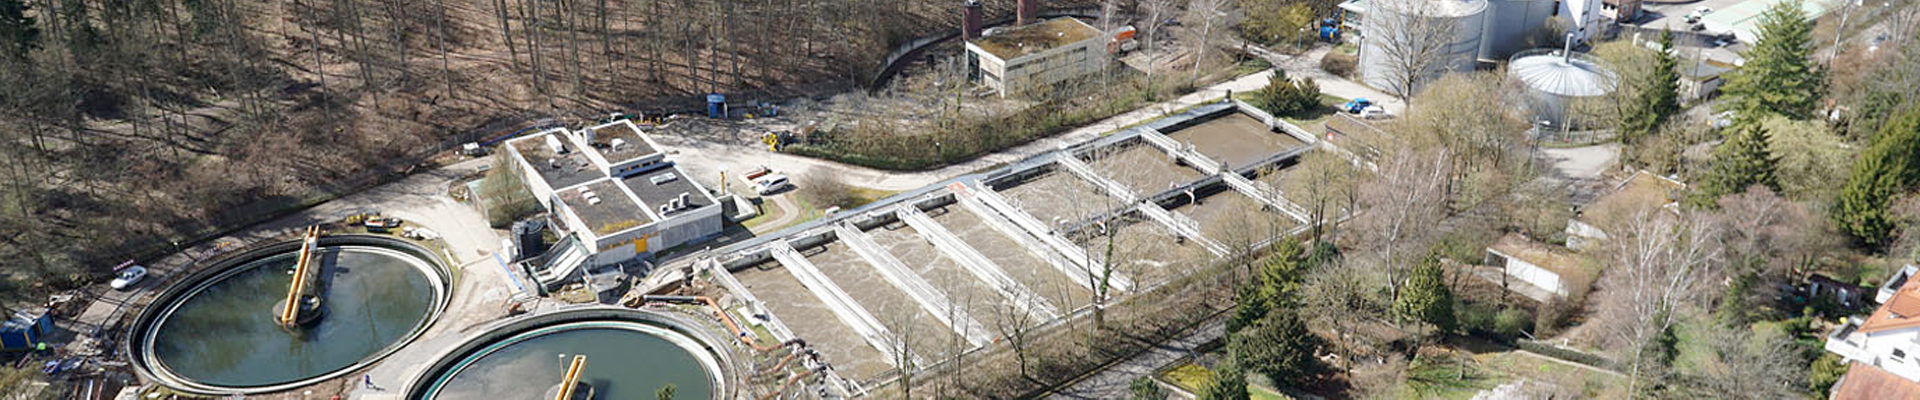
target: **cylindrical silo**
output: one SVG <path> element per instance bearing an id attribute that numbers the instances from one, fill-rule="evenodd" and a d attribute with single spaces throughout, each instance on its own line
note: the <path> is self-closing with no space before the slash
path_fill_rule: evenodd
<path id="1" fill-rule="evenodd" d="M 1362 80 L 1366 84 L 1391 93 L 1413 93 L 1419 89 L 1418 85 L 1448 72 L 1464 72 L 1473 70 L 1480 50 L 1487 0 L 1371 0 L 1363 22 L 1362 48 L 1359 60 Z M 1401 72 L 1414 67 L 1423 67 L 1415 82 L 1405 82 L 1407 74 Z M 1435 47 L 1435 40 L 1444 43 Z M 1411 83 L 1414 87 L 1402 87 Z"/>
<path id="2" fill-rule="evenodd" d="M 1537 30 L 1544 28 L 1547 20 L 1555 10 L 1555 0 L 1488 0 L 1485 25 L 1478 57 L 1484 60 L 1503 60 L 1528 46 L 1527 39 Z"/>
<path id="3" fill-rule="evenodd" d="M 1513 56 L 1508 66 L 1509 76 L 1524 83 L 1527 87 L 1527 102 L 1535 123 L 1560 129 L 1585 129 L 1579 121 L 1575 120 L 1569 108 L 1577 101 L 1607 95 L 1617 88 L 1617 75 L 1603 66 L 1597 58 L 1583 53 L 1574 53 L 1566 49 L 1533 49 L 1519 52 Z"/>

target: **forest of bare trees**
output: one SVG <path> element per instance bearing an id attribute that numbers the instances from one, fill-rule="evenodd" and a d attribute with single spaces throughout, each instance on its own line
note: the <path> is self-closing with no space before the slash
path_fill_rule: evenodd
<path id="1" fill-rule="evenodd" d="M 275 0 L 252 2 L 229 0 L 0 0 L 0 84 L 10 89 L 0 95 L 1 159 L 7 166 L 0 261 L 10 266 L 7 283 L 46 275 L 86 281 L 101 265 L 149 255 L 264 215 L 385 180 L 439 150 L 507 131 L 546 116 L 566 124 L 619 111 L 654 112 L 685 108 L 706 92 L 725 92 L 747 100 L 846 90 L 872 72 L 893 44 L 958 26 L 959 6 L 939 1 L 709 0 Z M 990 15 L 1011 14 L 1013 0 L 987 1 Z"/>

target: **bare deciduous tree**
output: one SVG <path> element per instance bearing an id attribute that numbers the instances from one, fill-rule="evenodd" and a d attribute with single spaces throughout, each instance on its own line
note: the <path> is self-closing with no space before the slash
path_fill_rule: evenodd
<path id="1" fill-rule="evenodd" d="M 1234 17 L 1238 14 L 1231 11 L 1235 3 L 1229 0 L 1190 0 L 1187 7 L 1188 21 L 1197 20 L 1201 23 L 1201 28 L 1197 35 L 1192 35 L 1190 45 L 1196 53 L 1190 73 L 1189 81 L 1197 81 L 1209 48 L 1215 43 L 1215 35 L 1219 32 L 1229 31 L 1228 27 L 1234 24 Z"/>
<path id="2" fill-rule="evenodd" d="M 1037 298 L 1028 298 L 1021 301 L 997 301 L 991 307 L 993 313 L 992 324 L 1001 338 L 1014 353 L 1022 377 L 1028 376 L 1029 357 L 1031 352 L 1029 347 L 1032 331 L 1040 322 L 1037 317 L 1020 304 L 1041 301 Z"/>
<path id="3" fill-rule="evenodd" d="M 1389 301 L 1399 298 L 1399 288 L 1406 277 L 1404 273 L 1435 239 L 1438 233 L 1435 228 L 1445 215 L 1448 196 L 1446 188 L 1451 172 L 1448 149 L 1442 148 L 1419 151 L 1403 148 L 1395 156 L 1384 159 L 1378 177 L 1359 188 L 1362 209 L 1355 221 L 1358 228 L 1352 238 L 1362 250 L 1363 260 L 1386 273 L 1389 287 Z"/>
<path id="4" fill-rule="evenodd" d="M 1610 340 L 1633 355 L 1629 389 L 1637 384 L 1645 359 L 1637 354 L 1646 344 L 1675 325 L 1676 313 L 1712 297 L 1704 287 L 1720 275 L 1723 249 L 1718 228 L 1703 214 L 1691 211 L 1677 213 L 1662 207 L 1641 207 L 1606 227 L 1609 237 L 1601 249 L 1610 268 L 1599 283 L 1606 296 L 1600 300 L 1599 319 L 1595 324 L 1611 329 Z"/>
<path id="5" fill-rule="evenodd" d="M 1455 33 L 1452 19 L 1435 17 L 1445 12 L 1440 1 L 1424 0 L 1386 0 L 1372 3 L 1370 12 L 1366 13 L 1364 37 L 1375 51 L 1369 52 L 1363 50 L 1363 58 L 1370 55 L 1384 58 L 1379 64 L 1385 66 L 1382 77 L 1365 77 L 1367 83 L 1407 100 L 1442 70 L 1459 67 L 1445 57 Z"/>

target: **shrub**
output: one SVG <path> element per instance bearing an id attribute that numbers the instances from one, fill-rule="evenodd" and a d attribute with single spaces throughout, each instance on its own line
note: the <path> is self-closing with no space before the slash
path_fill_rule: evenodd
<path id="1" fill-rule="evenodd" d="M 1320 68 L 1336 76 L 1351 77 L 1357 66 L 1357 57 L 1353 55 L 1342 54 L 1337 52 L 1329 52 L 1324 55 L 1320 61 Z"/>
<path id="2" fill-rule="evenodd" d="M 1833 353 L 1823 353 L 1820 357 L 1814 360 L 1809 367 L 1808 382 L 1808 389 L 1814 393 L 1824 395 L 1846 374 L 1847 365 L 1839 356 Z"/>
<path id="3" fill-rule="evenodd" d="M 1600 356 L 1549 344 L 1525 339 L 1516 341 L 1516 346 L 1524 350 L 1555 358 L 1605 369 L 1613 369 L 1612 361 Z"/>
<path id="4" fill-rule="evenodd" d="M 497 152 L 486 177 L 477 188 L 476 198 L 486 214 L 490 225 L 494 228 L 503 228 L 517 220 L 539 212 L 540 208 L 524 181 L 517 164 L 504 152 Z"/>
<path id="5" fill-rule="evenodd" d="M 1142 376 L 1131 382 L 1129 389 L 1132 399 L 1137 400 L 1163 400 L 1168 397 L 1167 393 L 1159 387 L 1157 383 L 1149 376 Z"/>
<path id="6" fill-rule="evenodd" d="M 1533 316 L 1526 310 L 1519 308 L 1508 308 L 1499 312 L 1494 318 L 1493 331 L 1498 334 L 1508 338 L 1517 337 L 1520 333 L 1533 330 Z"/>
<path id="7" fill-rule="evenodd" d="M 1311 79 L 1291 80 L 1283 74 L 1277 72 L 1271 76 L 1268 85 L 1252 93 L 1251 104 L 1276 116 L 1295 115 L 1318 107 L 1321 93 L 1317 83 Z"/>
<path id="8" fill-rule="evenodd" d="M 867 200 L 857 194 L 851 186 L 837 179 L 822 171 L 816 171 L 803 178 L 798 188 L 798 195 L 819 207 L 839 207 L 844 209 L 860 206 Z"/>
<path id="9" fill-rule="evenodd" d="M 1495 308 L 1489 305 L 1477 303 L 1462 303 L 1458 309 L 1458 321 L 1461 329 L 1470 333 L 1495 333 L 1495 319 L 1498 312 Z"/>

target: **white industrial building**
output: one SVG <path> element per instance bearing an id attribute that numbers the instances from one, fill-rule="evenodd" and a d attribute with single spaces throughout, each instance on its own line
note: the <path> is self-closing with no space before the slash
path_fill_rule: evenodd
<path id="1" fill-rule="evenodd" d="M 977 79 L 1003 96 L 1012 93 L 1020 93 L 1031 88 L 1044 87 L 1099 71 L 1106 67 L 1108 56 L 1106 49 L 1107 37 L 1097 29 L 1074 18 L 1064 17 L 1035 23 L 989 30 L 984 36 L 966 41 L 969 63 L 976 66 Z"/>
<path id="2" fill-rule="evenodd" d="M 1576 41 L 1584 41 L 1599 31 L 1601 0 L 1349 0 L 1338 5 L 1347 15 L 1344 20 L 1357 32 L 1360 43 L 1359 67 L 1362 83 L 1390 92 L 1416 92 L 1419 87 L 1401 88 L 1393 77 L 1407 64 L 1394 61 L 1409 49 L 1429 47 L 1423 43 L 1431 37 L 1420 32 L 1442 28 L 1440 51 L 1421 73 L 1427 82 L 1445 73 L 1471 71 L 1481 62 L 1501 62 L 1528 47 L 1543 44 L 1531 42 L 1547 25 L 1548 18 L 1559 17 Z M 1560 44 L 1557 37 L 1552 44 Z"/>
<path id="3" fill-rule="evenodd" d="M 722 228 L 722 201 L 685 173 L 661 151 L 658 145 L 629 120 L 621 120 L 581 130 L 555 129 L 509 141 L 505 148 L 517 161 L 533 196 L 550 212 L 549 221 L 564 238 L 534 273 L 544 283 L 564 278 L 581 269 L 651 258 L 653 253 L 718 235 Z"/>

